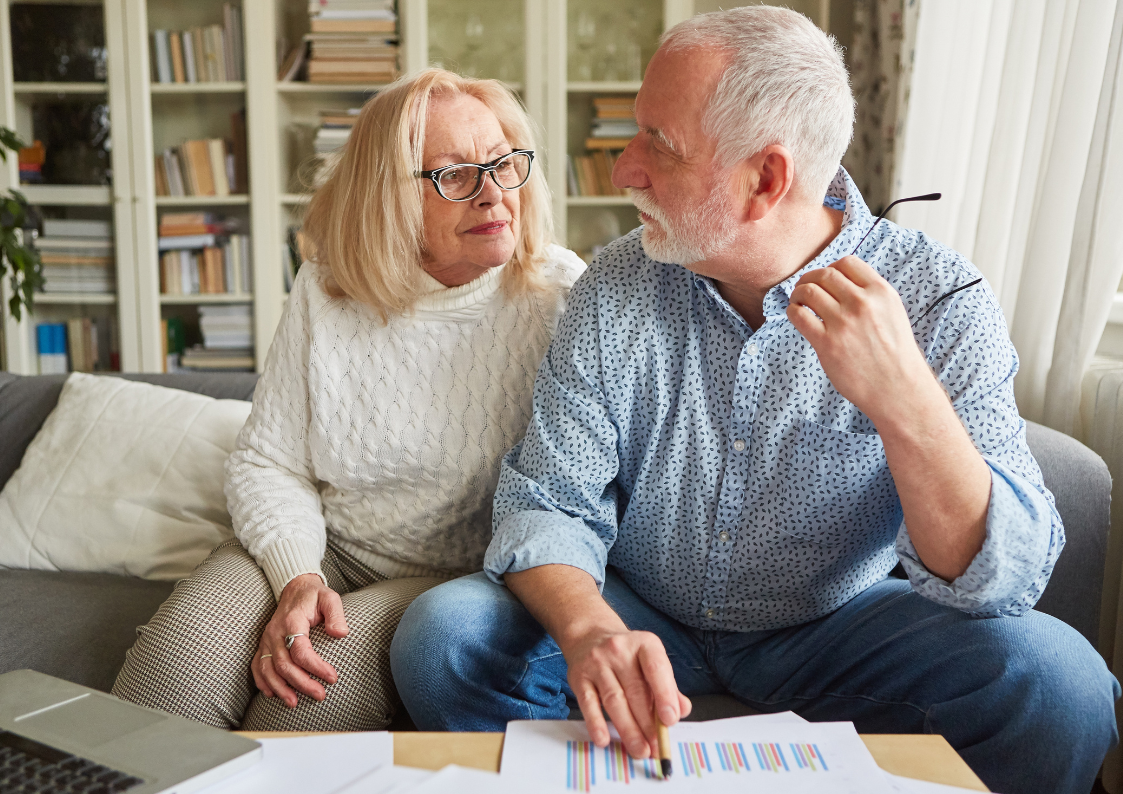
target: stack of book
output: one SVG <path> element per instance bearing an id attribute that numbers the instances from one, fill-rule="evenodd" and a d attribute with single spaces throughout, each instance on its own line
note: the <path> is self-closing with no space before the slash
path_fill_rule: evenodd
<path id="1" fill-rule="evenodd" d="M 318 155 L 326 154 L 340 150 L 345 146 L 360 112 L 362 108 L 352 108 L 342 111 L 336 110 L 320 112 L 320 125 L 316 133 L 313 144 L 314 152 Z"/>
<path id="2" fill-rule="evenodd" d="M 199 323 L 204 343 L 184 351 L 180 359 L 180 366 L 185 369 L 232 370 L 252 370 L 254 365 L 253 350 L 252 306 L 243 304 L 236 305 L 204 306 L 199 307 L 200 319 Z"/>
<path id="3" fill-rule="evenodd" d="M 35 241 L 43 266 L 44 285 L 42 290 L 47 293 L 109 294 L 114 292 L 114 245 L 109 221 L 89 220 L 45 219 L 43 223 L 44 234 Z"/>
<path id="4" fill-rule="evenodd" d="M 231 143 L 217 138 L 186 141 L 179 146 L 166 149 L 155 158 L 155 186 L 157 196 L 226 196 L 246 193 L 247 179 L 244 111 L 233 115 L 234 134 Z"/>
<path id="5" fill-rule="evenodd" d="M 591 124 L 590 135 L 586 142 L 586 148 L 591 150 L 600 149 L 623 149 L 639 131 L 634 112 L 635 96 L 615 97 L 606 96 L 593 98 L 594 117 Z"/>
<path id="6" fill-rule="evenodd" d="M 316 83 L 384 83 L 393 81 L 398 75 L 397 17 L 393 0 L 310 0 L 309 7 L 311 33 L 304 38 L 310 49 L 307 67 L 308 81 Z"/>
<path id="7" fill-rule="evenodd" d="M 56 323 L 39 323 L 36 328 L 36 337 L 40 374 L 59 374 L 69 372 L 87 372 L 119 370 L 119 355 L 114 348 L 115 334 L 112 317 L 91 319 L 86 317 L 79 317 Z"/>
<path id="8" fill-rule="evenodd" d="M 191 83 L 241 81 L 245 80 L 244 71 L 243 33 L 241 9 L 229 3 L 223 3 L 223 25 L 214 24 L 182 31 L 155 30 L 152 35 L 155 80 L 161 83 Z"/>
<path id="9" fill-rule="evenodd" d="M 41 141 L 35 140 L 32 146 L 20 148 L 18 154 L 19 180 L 21 184 L 39 184 L 44 182 L 42 168 L 46 158 L 45 147 Z"/>
<path id="10" fill-rule="evenodd" d="M 158 247 L 161 253 L 160 264 L 161 293 L 168 295 L 216 294 L 248 294 L 252 289 L 252 274 L 249 236 L 235 232 L 236 225 L 206 212 L 166 213 L 160 220 Z"/>
<path id="11" fill-rule="evenodd" d="M 607 96 L 593 98 L 594 115 L 589 136 L 585 142 L 587 154 L 566 159 L 569 195 L 586 196 L 626 196 L 626 191 L 615 188 L 611 182 L 611 174 L 620 153 L 638 132 L 634 111 L 635 96 L 615 97 Z"/>

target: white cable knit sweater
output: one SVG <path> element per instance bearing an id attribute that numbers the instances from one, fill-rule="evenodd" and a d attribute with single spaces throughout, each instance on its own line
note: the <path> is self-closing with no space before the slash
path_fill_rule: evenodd
<path id="1" fill-rule="evenodd" d="M 545 293 L 508 299 L 500 287 L 500 267 L 461 287 L 447 288 L 425 275 L 430 289 L 410 315 L 382 323 L 375 312 L 357 301 L 330 298 L 323 289 L 323 271 L 311 263 L 301 267 L 255 392 L 251 414 L 226 465 L 225 490 L 236 536 L 263 569 L 277 597 L 287 582 L 300 574 L 319 572 L 327 537 L 358 559 L 386 576 L 452 575 L 479 570 L 491 535 L 491 505 L 501 457 L 524 435 L 531 413 L 533 380 L 564 308 L 570 287 L 585 266 L 571 251 L 550 245 L 544 271 L 549 288 Z"/>

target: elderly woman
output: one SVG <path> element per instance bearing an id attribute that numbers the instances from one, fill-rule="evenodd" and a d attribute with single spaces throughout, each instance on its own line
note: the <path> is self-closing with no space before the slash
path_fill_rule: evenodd
<path id="1" fill-rule="evenodd" d="M 226 467 L 226 492 L 237 538 L 218 547 L 140 630 L 112 692 L 119 697 L 220 727 L 252 730 L 375 729 L 389 724 L 397 704 L 387 654 L 400 615 L 416 596 L 445 579 L 478 570 L 491 533 L 491 503 L 502 455 L 522 437 L 530 416 L 532 383 L 582 261 L 549 241 L 551 233 L 547 188 L 534 163 L 532 128 L 516 100 L 500 84 L 429 70 L 392 86 L 365 104 L 334 174 L 312 199 L 303 227 L 314 253 L 299 271 L 254 396 L 253 409 Z"/>

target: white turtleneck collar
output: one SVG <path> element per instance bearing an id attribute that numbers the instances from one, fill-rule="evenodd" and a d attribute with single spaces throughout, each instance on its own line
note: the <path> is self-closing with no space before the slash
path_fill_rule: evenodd
<path id="1" fill-rule="evenodd" d="M 480 315 L 499 289 L 505 265 L 491 268 L 473 281 L 457 287 L 447 287 L 423 270 L 420 276 L 422 294 L 413 307 L 412 314 L 416 318 L 428 320 L 445 320 L 460 321 L 474 319 Z"/>

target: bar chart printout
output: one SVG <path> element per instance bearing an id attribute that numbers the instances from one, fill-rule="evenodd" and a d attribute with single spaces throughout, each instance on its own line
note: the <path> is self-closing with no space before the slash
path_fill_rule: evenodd
<path id="1" fill-rule="evenodd" d="M 508 723 L 500 775 L 533 784 L 535 790 L 565 792 L 608 792 L 623 786 L 647 788 L 668 794 L 679 791 L 706 792 L 739 791 L 788 793 L 809 791 L 818 794 L 889 794 L 888 783 L 849 722 L 794 725 L 729 725 L 726 719 L 717 723 L 683 723 L 671 729 L 673 773 L 669 779 L 663 780 L 658 762 L 651 759 L 632 759 L 617 740 L 600 749 L 590 741 L 583 723 L 571 721 L 532 721 Z"/>

